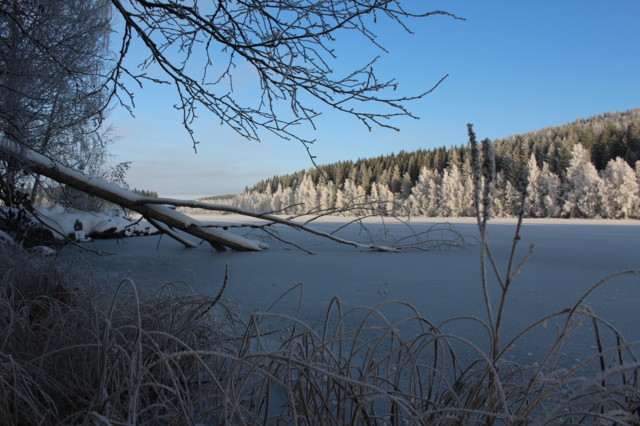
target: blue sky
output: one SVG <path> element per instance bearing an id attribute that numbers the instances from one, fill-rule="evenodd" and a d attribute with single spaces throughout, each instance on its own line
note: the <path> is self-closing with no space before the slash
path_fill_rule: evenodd
<path id="1" fill-rule="evenodd" d="M 400 119 L 393 122 L 401 131 L 374 128 L 372 132 L 351 117 L 327 110 L 316 122 L 317 129 L 303 131 L 301 136 L 318 141 L 311 148 L 319 164 L 376 156 L 400 151 L 466 144 L 466 123 L 471 122 L 480 138 L 498 138 L 562 124 L 608 111 L 619 111 L 640 107 L 640 31 L 640 0 L 595 1 L 543 0 L 528 2 L 509 0 L 456 0 L 444 1 L 406 0 L 407 6 L 446 10 L 468 19 L 460 21 L 440 16 L 410 21 L 409 26 L 415 34 L 409 35 L 396 25 L 381 21 L 372 28 L 379 36 L 379 41 L 390 53 L 386 54 L 356 38 L 339 38 L 334 46 L 339 56 L 335 67 L 366 63 L 366 59 L 382 55 L 375 70 L 382 78 L 397 78 L 400 94 L 415 94 L 429 89 L 446 73 L 450 77 L 431 94 L 407 105 L 420 120 Z M 135 118 L 116 108 L 109 117 L 118 139 L 110 148 L 117 161 L 132 161 L 127 179 L 131 187 L 154 190 L 164 197 L 190 198 L 239 192 L 261 179 L 312 167 L 306 151 L 299 143 L 266 137 L 260 143 L 244 140 L 202 110 L 195 126 L 196 138 L 201 142 L 196 155 L 181 122 L 181 115 L 172 108 L 175 98 L 171 89 L 149 84 L 136 92 Z M 240 68 L 237 86 L 252 75 Z M 251 96 L 248 81 L 241 96 Z"/>

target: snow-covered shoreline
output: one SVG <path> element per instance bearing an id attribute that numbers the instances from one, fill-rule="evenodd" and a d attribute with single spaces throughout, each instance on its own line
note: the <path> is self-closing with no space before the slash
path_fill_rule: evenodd
<path id="1" fill-rule="evenodd" d="M 353 216 L 333 216 L 327 215 L 312 221 L 319 223 L 342 223 L 356 220 L 372 224 L 387 223 L 387 224 L 408 222 L 409 223 L 444 223 L 477 224 L 476 217 L 427 217 L 423 216 L 403 217 L 396 218 L 392 217 L 371 216 L 360 219 Z M 623 226 L 640 226 L 640 219 L 599 219 L 587 218 L 583 219 L 575 218 L 526 218 L 522 221 L 527 225 L 600 225 Z M 233 223 L 260 222 L 260 220 L 239 215 L 231 214 L 197 214 L 192 216 L 202 222 L 229 223 Z M 517 218 L 493 218 L 488 221 L 492 224 L 517 224 Z M 299 216 L 295 221 L 305 222 L 315 217 L 313 216 Z M 291 217 L 283 214 L 281 217 L 286 218 Z"/>

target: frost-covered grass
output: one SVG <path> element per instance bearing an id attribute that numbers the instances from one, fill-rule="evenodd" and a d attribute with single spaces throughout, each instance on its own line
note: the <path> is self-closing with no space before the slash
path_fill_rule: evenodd
<path id="1" fill-rule="evenodd" d="M 149 295 L 140 295 L 134 282 L 124 279 L 116 289 L 101 292 L 93 275 L 53 261 L 14 251 L 0 255 L 1 290 L 0 315 L 4 323 L 0 333 L 0 416 L 2 424 L 150 423 L 155 424 L 244 424 L 267 423 L 298 424 L 449 424 L 502 423 L 517 424 L 600 423 L 637 424 L 640 420 L 637 345 L 627 343 L 611 324 L 597 317 L 580 299 L 575 305 L 530 324 L 532 329 L 500 341 L 497 352 L 491 353 L 496 338 L 491 324 L 479 317 L 455 318 L 436 324 L 423 317 L 409 302 L 387 301 L 371 307 L 346 307 L 336 298 L 330 303 L 320 324 L 309 325 L 297 311 L 286 315 L 281 308 L 303 297 L 303 285 L 294 287 L 262 312 L 241 316 L 229 301 L 213 296 L 197 295 L 187 284 L 166 284 Z M 533 359 L 512 360 L 509 350 L 541 329 L 555 335 Z M 573 336 L 587 333 L 591 342 L 582 348 L 582 361 L 570 368 L 558 362 L 564 346 L 572 343 Z M 472 338 L 447 331 L 452 322 L 462 322 L 481 331 Z M 608 285 L 616 276 L 598 282 L 593 289 Z M 633 270 L 619 275 L 638 274 Z"/>
<path id="2" fill-rule="evenodd" d="M 231 329 L 234 323 L 224 305 L 215 299 L 194 295 L 172 286 L 166 287 L 140 300 L 134 284 L 126 280 L 114 291 L 107 295 L 99 293 L 91 278 L 74 272 L 70 267 L 20 252 L 4 253 L 0 256 L 1 280 L 0 316 L 4 322 L 0 336 L 0 386 L 3 396 L 0 403 L 0 424 L 77 424 L 86 422 L 99 424 L 170 423 L 193 423 L 195 416 L 210 404 L 216 393 L 213 381 L 220 373 L 222 359 L 198 351 L 218 351 L 223 354 L 231 347 L 238 333 Z"/>
<path id="3" fill-rule="evenodd" d="M 538 424 L 640 424 L 640 364 L 636 354 L 640 341 L 627 341 L 609 314 L 633 303 L 640 270 L 627 268 L 586 285 L 578 296 L 568 288 L 582 279 L 567 273 L 548 275 L 566 263 L 593 278 L 593 273 L 627 261 L 603 255 L 602 246 L 615 240 L 617 253 L 636 264 L 638 227 L 630 225 L 617 232 L 599 227 L 581 227 L 569 244 L 555 228 L 546 252 L 547 262 L 525 286 L 518 286 L 534 248 L 521 254 L 522 222 L 526 196 L 525 189 L 511 242 L 494 251 L 488 234 L 493 168 L 490 143 L 483 143 L 481 155 L 470 126 L 477 234 L 474 249 L 460 249 L 465 235 L 448 226 L 421 228 L 402 220 L 399 227 L 411 233 L 394 242 L 417 253 L 344 252 L 318 242 L 323 232 L 294 243 L 291 229 L 233 227 L 234 231 L 271 237 L 281 249 L 263 253 L 215 253 L 194 247 L 187 256 L 211 278 L 225 261 L 256 281 L 238 284 L 238 276 L 220 275 L 219 291 L 206 296 L 195 293 L 201 283 L 163 282 L 162 271 L 181 269 L 178 252 L 163 258 L 143 243 L 119 258 L 116 254 L 105 263 L 118 277 L 116 288 L 108 289 L 91 270 L 81 266 L 86 258 L 76 251 L 60 254 L 59 262 L 25 253 L 14 245 L 0 244 L 0 424 Z M 286 250 L 314 245 L 315 278 L 330 301 L 325 306 L 317 290 L 310 298 L 316 310 L 305 312 L 306 285 L 297 283 L 270 304 L 263 299 L 279 284 L 269 280 L 267 271 L 288 271 L 297 277 L 309 272 L 310 263 Z M 469 311 L 430 321 L 416 305 L 426 298 L 450 307 L 466 307 Z M 389 241 L 392 226 L 370 229 L 355 223 L 338 224 L 338 232 L 355 232 L 359 237 Z M 261 311 L 244 310 L 221 297 L 227 287 L 245 286 L 242 303 L 261 298 Z M 436 250 L 454 247 L 480 257 L 475 261 L 457 262 L 449 252 L 441 256 L 416 250 Z M 155 283 L 153 291 L 143 294 L 134 280 L 122 277 L 136 270 Z M 533 292 L 545 293 L 547 305 L 541 316 L 530 319 Z M 598 316 L 587 303 L 597 295 L 610 305 L 605 317 Z M 413 280 L 403 290 L 412 296 L 394 301 L 386 296 L 402 291 L 401 277 Z M 551 302 L 571 294 L 574 300 L 554 313 Z M 356 304 L 334 296 L 347 287 L 355 293 Z M 637 317 L 626 318 L 627 330 L 637 339 Z M 597 232 L 602 238 L 586 253 L 583 248 Z M 372 304 L 370 294 L 373 288 L 382 301 Z M 407 243 L 418 237 L 436 242 Z M 447 290 L 453 297 L 445 302 L 441 294 Z M 397 282 L 381 281 L 388 273 Z M 432 259 L 431 267 L 425 267 L 425 259 Z M 516 312 L 510 306 L 519 298 Z"/>

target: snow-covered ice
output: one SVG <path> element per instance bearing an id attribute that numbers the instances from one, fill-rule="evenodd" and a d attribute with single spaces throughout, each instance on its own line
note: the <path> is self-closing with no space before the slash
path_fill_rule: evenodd
<path id="1" fill-rule="evenodd" d="M 303 283 L 301 317 L 310 324 L 321 324 L 332 297 L 338 296 L 345 307 L 372 306 L 391 300 L 408 302 L 417 308 L 421 315 L 436 323 L 458 316 L 486 317 L 481 290 L 478 234 L 474 220 L 448 220 L 467 238 L 468 246 L 438 251 L 407 250 L 397 253 L 375 252 L 349 247 L 296 230 L 277 226 L 279 235 L 316 253 L 310 255 L 272 238 L 267 241 L 270 249 L 260 252 L 215 252 L 207 243 L 190 250 L 168 237 L 153 236 L 137 237 L 120 240 L 102 240 L 89 243 L 88 247 L 116 254 L 99 256 L 70 247 L 62 253 L 81 260 L 112 284 L 125 277 L 133 279 L 143 290 L 152 290 L 167 282 L 187 282 L 200 293 L 215 294 L 221 289 L 227 263 L 230 277 L 224 296 L 240 305 L 245 312 L 265 309 L 287 290 L 299 283 Z M 505 337 L 513 336 L 532 322 L 548 314 L 571 306 L 593 285 L 607 275 L 625 270 L 640 269 L 640 221 L 550 220 L 525 220 L 517 258 L 524 256 L 532 243 L 536 251 L 523 267 L 512 287 L 506 312 Z M 640 302 L 640 274 L 615 278 L 589 296 L 588 304 L 595 312 L 618 328 L 631 341 L 639 340 Z M 344 238 L 368 243 L 372 234 L 380 245 L 392 244 L 394 240 L 411 232 L 405 224 L 386 220 L 384 228 L 378 219 L 367 220 L 368 234 L 354 223 L 337 233 Z M 515 228 L 515 220 L 493 220 L 489 226 L 489 240 L 498 266 L 504 274 Z M 514 356 L 539 355 L 541 333 L 556 333 L 553 326 L 532 334 L 521 341 Z M 294 314 L 297 310 L 300 293 L 299 289 L 279 301 L 278 312 Z M 198 221 L 224 224 L 247 223 L 248 219 L 230 215 L 197 217 Z M 447 330 L 473 338 L 478 331 L 466 321 L 447 324 Z M 333 231 L 345 222 L 344 218 L 329 217 L 311 225 L 323 231 Z M 437 222 L 432 219 L 411 219 L 411 227 L 419 233 Z M 569 346 L 564 350 L 568 357 L 577 358 L 581 349 Z M 491 279 L 491 295 L 497 305 L 498 287 L 495 279 Z M 390 308 L 388 316 L 405 315 L 406 311 Z M 254 230 L 250 236 L 257 239 L 261 236 Z M 244 234 L 250 230 L 228 229 Z"/>

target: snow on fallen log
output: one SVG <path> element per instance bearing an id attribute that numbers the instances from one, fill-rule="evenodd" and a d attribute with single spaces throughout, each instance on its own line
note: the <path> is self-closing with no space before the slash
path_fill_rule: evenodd
<path id="1" fill-rule="evenodd" d="M 329 233 L 312 228 L 303 223 L 266 213 L 260 213 L 249 210 L 227 205 L 213 204 L 198 201 L 173 199 L 169 198 L 153 198 L 140 201 L 141 202 L 165 205 L 171 205 L 177 207 L 183 207 L 196 208 L 213 211 L 221 211 L 238 214 L 244 216 L 261 219 L 267 222 L 275 223 L 284 225 L 304 231 L 342 244 L 349 245 L 358 248 L 368 249 L 378 251 L 398 251 L 396 248 L 392 247 L 361 243 L 341 238 Z"/>
<path id="2" fill-rule="evenodd" d="M 169 227 L 180 230 L 208 242 L 217 250 L 223 250 L 227 247 L 237 250 L 246 251 L 258 251 L 266 248 L 265 244 L 224 231 L 206 228 L 188 216 L 164 206 L 145 203 L 146 197 L 140 195 L 99 178 L 81 173 L 24 146 L 12 142 L 5 138 L 0 138 L 0 154 L 7 157 L 12 157 L 25 167 L 32 171 L 79 190 L 137 212 L 146 218 L 163 223 Z"/>
<path id="3" fill-rule="evenodd" d="M 193 218 L 170 207 L 193 207 L 216 211 L 230 212 L 292 227 L 340 243 L 360 248 L 381 251 L 398 251 L 392 247 L 360 243 L 340 238 L 332 234 L 313 229 L 305 224 L 271 215 L 225 205 L 210 204 L 202 202 L 143 196 L 96 177 L 86 175 L 63 165 L 26 147 L 14 143 L 4 138 L 0 140 L 0 153 L 14 158 L 33 171 L 79 190 L 106 200 L 141 214 L 162 232 L 179 241 L 187 247 L 195 247 L 194 243 L 176 233 L 175 228 L 208 242 L 217 250 L 223 250 L 227 247 L 233 249 L 243 251 L 259 251 L 268 247 L 266 244 L 237 235 L 227 231 L 211 228 Z"/>
<path id="4" fill-rule="evenodd" d="M 148 235 L 157 232 L 157 229 L 148 222 L 143 220 L 135 220 L 125 216 L 123 211 L 119 210 L 110 210 L 105 212 L 97 213 L 86 212 L 66 209 L 58 204 L 49 208 L 38 206 L 35 207 L 35 213 L 39 219 L 45 225 L 53 231 L 54 237 L 61 239 L 67 236 L 72 236 L 76 230 L 76 224 L 80 223 L 80 229 L 88 236 L 93 238 L 118 237 L 127 237 L 137 235 Z M 33 217 L 32 221 L 37 224 L 38 220 Z"/>

